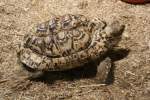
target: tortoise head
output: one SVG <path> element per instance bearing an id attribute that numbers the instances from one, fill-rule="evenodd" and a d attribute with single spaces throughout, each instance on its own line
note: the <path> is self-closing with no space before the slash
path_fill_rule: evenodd
<path id="1" fill-rule="evenodd" d="M 121 39 L 123 31 L 124 31 L 125 25 L 123 25 L 118 21 L 113 21 L 113 22 L 107 25 L 104 30 L 105 34 L 106 38 L 105 36 L 108 48 L 112 48 L 112 47 L 116 46 Z"/>

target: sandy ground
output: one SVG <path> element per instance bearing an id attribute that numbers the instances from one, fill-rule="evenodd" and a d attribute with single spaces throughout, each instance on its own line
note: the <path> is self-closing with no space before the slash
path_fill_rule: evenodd
<path id="1" fill-rule="evenodd" d="M 86 100 L 150 100 L 150 4 L 142 5 L 132 5 L 122 2 L 119 0 L 0 0 L 0 100 L 57 100 L 61 99 L 70 100 L 70 99 L 75 100 L 85 99 Z M 82 73 L 78 78 L 78 72 L 71 73 L 66 75 L 60 73 L 59 77 L 57 76 L 56 80 L 45 79 L 42 81 L 26 81 L 19 84 L 17 83 L 15 74 L 16 70 L 19 66 L 17 62 L 17 58 L 16 54 L 17 46 L 20 42 L 25 34 L 28 34 L 29 30 L 38 23 L 40 23 L 49 19 L 53 16 L 67 14 L 67 13 L 76 14 L 82 14 L 90 18 L 99 18 L 108 22 L 111 20 L 118 20 L 122 23 L 126 25 L 126 27 L 123 34 L 123 38 L 119 45 L 121 47 L 129 50 L 128 53 L 123 50 L 115 57 L 124 56 L 114 62 L 115 67 L 113 75 L 114 76 L 113 81 L 111 81 L 109 85 L 104 85 L 95 83 L 90 75 L 87 77 L 82 77 Z M 13 85 L 16 85 L 20 88 L 13 89 Z M 86 71 L 83 72 L 86 73 Z"/>

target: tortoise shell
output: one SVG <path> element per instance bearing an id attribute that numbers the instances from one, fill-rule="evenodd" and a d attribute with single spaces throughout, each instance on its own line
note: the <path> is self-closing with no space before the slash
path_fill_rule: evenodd
<path id="1" fill-rule="evenodd" d="M 30 68 L 37 70 L 52 71 L 57 71 L 69 69 L 77 67 L 97 58 L 98 58 L 109 49 L 110 43 L 114 34 L 112 35 L 110 34 L 115 33 L 119 33 L 122 28 L 121 24 L 116 23 L 110 27 L 106 28 L 106 24 L 104 21 L 94 20 L 90 20 L 85 17 L 82 15 L 75 15 L 67 14 L 67 15 L 55 17 L 49 20 L 38 25 L 37 24 L 36 32 L 34 33 L 29 34 L 25 36 L 20 48 L 20 50 L 18 53 L 19 60 L 24 64 Z M 104 29 L 105 27 L 105 31 L 103 31 Z M 112 29 L 110 28 L 115 27 Z"/>

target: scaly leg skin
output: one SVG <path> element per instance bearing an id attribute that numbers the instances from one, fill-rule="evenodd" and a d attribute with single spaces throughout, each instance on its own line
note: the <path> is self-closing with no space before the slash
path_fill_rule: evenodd
<path id="1" fill-rule="evenodd" d="M 44 72 L 31 69 L 27 66 L 21 63 L 19 63 L 21 67 L 19 67 L 18 72 L 19 76 L 23 78 L 24 79 L 36 79 L 40 77 L 44 74 Z"/>
<path id="2" fill-rule="evenodd" d="M 19 65 L 14 68 L 16 68 L 14 76 L 13 75 L 10 79 L 10 82 L 8 83 L 10 87 L 10 89 L 17 91 L 20 91 L 28 89 L 32 84 L 32 81 L 29 80 L 35 79 L 39 77 L 43 74 L 41 71 L 35 71 L 33 72 L 26 70 L 27 69 L 23 67 L 25 66 L 21 63 L 19 63 Z"/>
<path id="3" fill-rule="evenodd" d="M 104 83 L 105 84 L 107 80 L 108 76 L 108 72 L 109 73 L 112 66 L 112 62 L 110 58 L 108 57 L 106 58 L 101 62 L 100 63 L 97 67 L 96 81 L 98 81 L 100 83 Z"/>

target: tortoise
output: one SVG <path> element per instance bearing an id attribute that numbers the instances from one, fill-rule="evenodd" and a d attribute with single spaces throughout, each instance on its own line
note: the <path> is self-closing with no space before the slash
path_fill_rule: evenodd
<path id="1" fill-rule="evenodd" d="M 112 48 L 120 41 L 124 27 L 119 21 L 111 21 L 113 22 L 107 24 L 105 21 L 102 21 L 98 19 L 93 19 L 91 20 L 86 17 L 83 15 L 81 15 L 66 14 L 62 16 L 57 16 L 45 22 L 43 22 L 37 25 L 35 32 L 25 35 L 18 52 L 18 58 L 19 62 L 24 66 L 21 68 L 25 69 L 25 71 L 29 72 L 28 77 L 36 78 L 46 71 L 63 71 L 83 66 L 89 62 L 91 61 L 95 61 L 98 59 L 102 58 L 102 56 L 106 54 L 106 52 Z M 99 64 L 97 68 L 97 74 L 98 76 L 101 72 L 105 73 L 104 69 L 107 69 L 106 72 L 107 75 L 111 67 L 110 62 L 111 64 L 111 59 L 107 56 L 103 61 L 99 62 Z"/>

